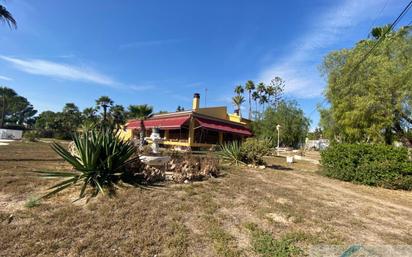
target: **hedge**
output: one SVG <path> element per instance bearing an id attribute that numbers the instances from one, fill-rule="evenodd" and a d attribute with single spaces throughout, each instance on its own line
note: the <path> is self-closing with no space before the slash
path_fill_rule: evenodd
<path id="1" fill-rule="evenodd" d="M 345 181 L 349 181 L 372 186 L 378 186 L 393 189 L 397 189 L 412 190 L 412 163 L 409 158 L 407 148 L 395 147 L 386 145 L 364 144 L 336 144 L 331 146 L 321 152 L 322 173 L 327 176 Z"/>

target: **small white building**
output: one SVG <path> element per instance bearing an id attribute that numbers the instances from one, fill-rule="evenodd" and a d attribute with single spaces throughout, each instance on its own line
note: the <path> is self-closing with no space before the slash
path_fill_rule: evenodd
<path id="1" fill-rule="evenodd" d="M 0 128 L 0 139 L 17 140 L 21 140 L 22 138 L 23 130 L 7 129 Z"/>

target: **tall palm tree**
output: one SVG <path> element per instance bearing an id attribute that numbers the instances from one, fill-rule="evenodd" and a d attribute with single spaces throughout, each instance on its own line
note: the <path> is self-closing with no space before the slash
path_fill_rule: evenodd
<path id="1" fill-rule="evenodd" d="M 241 106 L 245 101 L 244 97 L 241 95 L 237 95 L 232 98 L 232 103 L 233 101 L 234 106 L 236 106 L 238 114 L 239 114 L 240 117 L 241 115 Z"/>
<path id="2" fill-rule="evenodd" d="M 253 91 L 252 96 L 252 98 L 255 103 L 255 118 L 257 115 L 257 111 L 258 113 L 257 107 L 257 103 L 260 98 L 260 96 L 258 92 L 257 91 Z"/>
<path id="3" fill-rule="evenodd" d="M 0 5 L 0 21 L 4 23 L 7 23 L 10 28 L 17 28 L 17 23 L 16 21 L 8 10 L 2 5 Z"/>
<path id="4" fill-rule="evenodd" d="M 257 85 L 256 90 L 259 95 L 259 102 L 263 107 L 264 110 L 264 104 L 267 103 L 268 100 L 266 86 L 263 82 L 261 82 Z"/>
<path id="5" fill-rule="evenodd" d="M 106 122 L 107 120 L 107 108 L 113 105 L 114 102 L 107 96 L 101 96 L 100 98 L 96 100 L 96 105 L 98 109 L 103 108 L 103 121 Z"/>
<path id="6" fill-rule="evenodd" d="M 251 105 L 252 97 L 252 92 L 255 88 L 255 85 L 253 81 L 252 80 L 248 80 L 250 81 L 247 81 L 245 85 L 245 89 L 248 91 L 249 97 L 249 120 L 253 119 L 252 118 L 252 103 Z"/>
<path id="7" fill-rule="evenodd" d="M 240 85 L 239 85 L 235 87 L 234 92 L 238 95 L 240 95 L 244 93 L 244 90 L 242 86 Z"/>
<path id="8" fill-rule="evenodd" d="M 135 118 L 140 120 L 140 130 L 139 134 L 140 140 L 140 147 L 142 150 L 142 148 L 144 144 L 144 139 L 146 135 L 146 131 L 144 124 L 144 120 L 145 120 L 153 114 L 153 107 L 146 104 L 142 104 L 144 105 L 131 105 L 128 107 L 129 113 L 130 118 Z"/>

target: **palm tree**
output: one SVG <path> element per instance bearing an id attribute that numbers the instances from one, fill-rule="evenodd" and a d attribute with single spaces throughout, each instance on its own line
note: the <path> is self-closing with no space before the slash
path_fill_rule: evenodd
<path id="1" fill-rule="evenodd" d="M 17 28 L 17 25 L 16 21 L 8 10 L 2 5 L 0 5 L 0 21 L 4 23 L 7 23 L 10 28 Z"/>
<path id="2" fill-rule="evenodd" d="M 241 85 L 237 85 L 239 86 L 236 86 L 234 92 L 238 95 L 240 95 L 244 93 L 244 90 L 242 86 Z"/>
<path id="3" fill-rule="evenodd" d="M 268 103 L 271 103 L 271 97 L 275 95 L 275 88 L 271 85 L 270 85 L 266 87 L 266 93 L 268 101 Z"/>
<path id="4" fill-rule="evenodd" d="M 100 98 L 96 100 L 96 105 L 98 109 L 103 108 L 103 121 L 106 122 L 107 118 L 107 108 L 111 106 L 114 102 L 107 96 L 101 96 Z"/>
<path id="5" fill-rule="evenodd" d="M 248 81 L 247 81 L 245 85 L 245 89 L 248 91 L 249 97 L 249 118 L 251 121 L 252 117 L 252 106 L 251 102 L 252 98 L 252 92 L 255 88 L 254 82 L 250 80 Z"/>
<path id="6" fill-rule="evenodd" d="M 257 91 L 253 91 L 252 96 L 253 101 L 254 99 L 255 105 L 255 114 L 256 116 L 258 111 L 257 108 L 257 103 L 260 98 L 260 96 L 258 92 Z"/>
<path id="7" fill-rule="evenodd" d="M 144 121 L 145 120 L 152 115 L 153 111 L 153 107 L 146 104 L 142 104 L 144 105 L 131 105 L 128 107 L 129 113 L 130 118 L 135 118 L 140 120 L 140 131 L 139 135 L 140 139 L 140 149 L 142 149 L 144 144 L 144 140 L 146 132 L 145 130 Z"/>
<path id="8" fill-rule="evenodd" d="M 264 108 L 264 104 L 268 102 L 268 100 L 266 86 L 263 82 L 261 82 L 257 85 L 256 90 L 259 95 L 259 102 L 262 106 L 263 104 L 263 110 Z"/>
<path id="9" fill-rule="evenodd" d="M 233 101 L 234 107 L 235 105 L 237 109 L 237 113 L 238 113 L 240 117 L 241 115 L 241 110 L 240 112 L 241 106 L 245 101 L 244 97 L 241 95 L 237 95 L 232 98 L 232 103 Z"/>

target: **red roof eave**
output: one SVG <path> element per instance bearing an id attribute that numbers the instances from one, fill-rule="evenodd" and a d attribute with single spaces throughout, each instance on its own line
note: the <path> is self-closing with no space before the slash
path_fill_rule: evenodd
<path id="1" fill-rule="evenodd" d="M 252 136 L 252 133 L 247 127 L 240 125 L 218 121 L 216 120 L 198 117 L 196 117 L 196 119 L 202 127 L 209 129 L 220 131 L 237 134 L 247 136 Z"/>
<path id="2" fill-rule="evenodd" d="M 156 119 L 152 119 L 144 120 L 144 124 L 145 128 L 150 128 L 171 129 L 178 129 L 186 122 L 187 122 L 190 117 L 189 115 L 185 116 L 175 117 Z M 142 120 L 131 120 L 126 126 L 126 128 L 131 129 L 140 129 L 141 121 Z"/>

